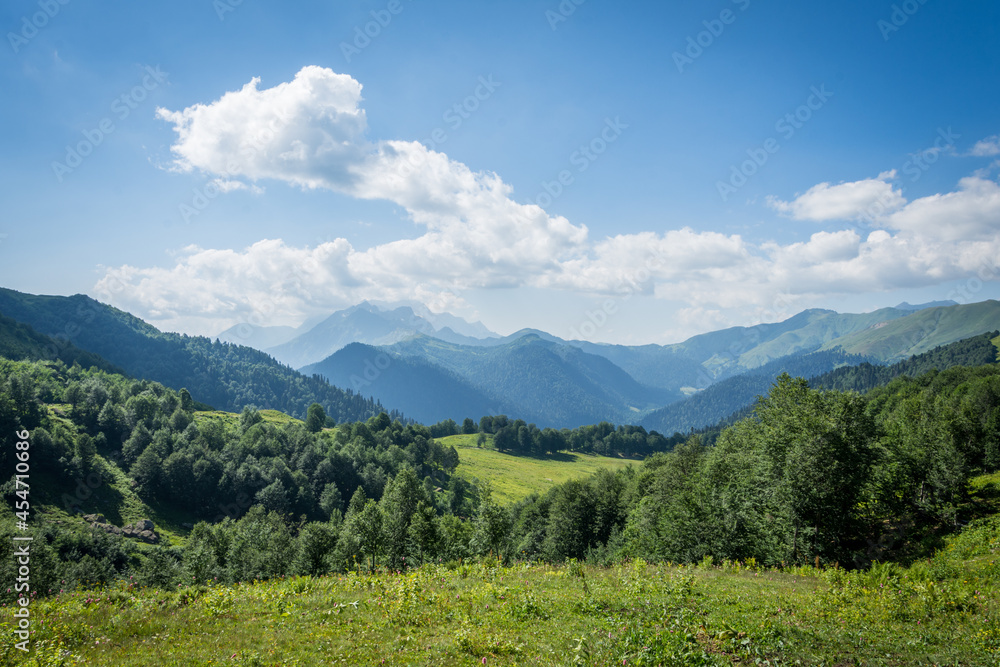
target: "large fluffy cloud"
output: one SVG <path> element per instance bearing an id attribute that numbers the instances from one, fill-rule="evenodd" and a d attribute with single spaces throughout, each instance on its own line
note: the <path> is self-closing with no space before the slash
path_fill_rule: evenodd
<path id="1" fill-rule="evenodd" d="M 724 321 L 720 309 L 756 310 L 772 320 L 792 313 L 783 310 L 819 297 L 926 286 L 969 275 L 1000 258 L 1000 185 L 982 175 L 963 179 L 955 191 L 907 201 L 893 183 L 895 172 L 850 183 L 821 183 L 789 201 L 770 197 L 769 206 L 796 220 L 866 222 L 875 230 L 847 229 L 817 232 L 807 240 L 792 243 L 750 242 L 739 235 L 681 229 L 590 239 L 586 227 L 514 199 L 512 189 L 496 173 L 478 172 L 416 142 L 370 140 L 358 81 L 319 67 L 305 67 L 289 82 L 261 91 L 257 79 L 209 104 L 197 104 L 179 111 L 157 110 L 176 130 L 174 169 L 201 172 L 225 185 L 224 190 L 255 187 L 260 180 L 278 180 L 301 187 L 331 189 L 356 198 L 388 200 L 404 208 L 421 229 L 419 236 L 360 249 L 340 238 L 312 247 L 291 247 L 279 239 L 264 240 L 242 249 L 185 248 L 171 267 L 120 267 L 108 269 L 96 291 L 114 295 L 114 303 L 169 328 L 215 332 L 237 321 L 288 323 L 366 299 L 389 301 L 415 299 L 440 310 L 462 310 L 465 288 L 529 287 L 615 296 L 641 294 L 683 304 L 681 320 L 704 320 L 713 327 Z"/>
<path id="2" fill-rule="evenodd" d="M 477 172 L 417 142 L 367 140 L 367 118 L 360 106 L 362 85 L 351 77 L 311 65 L 302 69 L 291 82 L 260 91 L 257 79 L 209 104 L 198 104 L 177 112 L 158 108 L 159 117 L 173 124 L 178 138 L 172 149 L 177 170 L 198 170 L 234 181 L 276 179 L 305 188 L 325 188 L 360 198 L 389 200 L 405 208 L 415 222 L 427 227 L 427 235 L 414 240 L 399 241 L 352 258 L 359 269 L 380 280 L 401 280 L 466 277 L 479 286 L 507 284 L 516 272 L 537 273 L 553 266 L 559 259 L 576 253 L 587 241 L 587 227 L 571 225 L 564 217 L 550 216 L 538 206 L 520 204 L 510 199 L 511 189 L 496 174 Z"/>
<path id="3" fill-rule="evenodd" d="M 944 194 L 937 194 L 916 200 L 889 216 L 886 221 L 889 227 L 923 237 L 957 242 L 964 241 L 995 239 L 1000 232 L 1000 186 L 994 181 L 976 176 L 961 179 L 958 191 Z"/>
<path id="4" fill-rule="evenodd" d="M 768 200 L 769 205 L 776 210 L 795 219 L 817 221 L 870 219 L 896 209 L 903 205 L 905 201 L 900 190 L 894 188 L 891 182 L 896 176 L 895 170 L 880 174 L 875 178 L 837 184 L 821 183 L 811 188 L 791 201 L 784 201 L 771 196 Z"/>

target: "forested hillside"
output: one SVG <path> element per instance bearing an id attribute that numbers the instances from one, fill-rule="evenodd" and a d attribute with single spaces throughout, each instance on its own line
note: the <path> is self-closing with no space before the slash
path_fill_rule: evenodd
<path id="1" fill-rule="evenodd" d="M 122 372 L 118 368 L 97 355 L 80 349 L 65 339 L 58 339 L 38 333 L 30 326 L 0 314 L 0 357 L 16 360 L 59 360 L 68 365 L 77 364 L 85 368 L 94 367 L 110 372 Z"/>
<path id="2" fill-rule="evenodd" d="M 810 389 L 806 381 L 782 375 L 752 416 L 723 431 L 714 447 L 705 447 L 696 436 L 679 444 L 643 430 L 602 425 L 569 431 L 541 431 L 502 418 L 484 417 L 477 428 L 491 433 L 498 448 L 516 451 L 523 436 L 545 448 L 618 445 L 628 449 L 673 447 L 621 472 L 604 470 L 588 479 L 570 481 L 506 507 L 452 473 L 459 462 L 456 450 L 438 445 L 432 436 L 459 429 L 455 422 L 426 427 L 393 422 L 386 414 L 330 429 L 320 406 L 311 406 L 307 420 L 269 420 L 250 407 L 237 416 L 194 411 L 194 396 L 153 383 L 61 364 L 1 361 L 0 366 L 0 425 L 6 442 L 17 429 L 30 429 L 34 503 L 48 503 L 54 512 L 95 511 L 85 495 L 64 493 L 94 476 L 108 487 L 101 500 L 124 518 L 126 498 L 198 522 L 183 549 L 164 544 L 140 548 L 119 536 L 43 522 L 35 531 L 37 551 L 49 575 L 71 582 L 107 581 L 139 572 L 152 585 L 169 586 L 188 577 L 233 581 L 384 566 L 396 569 L 439 558 L 447 560 L 489 554 L 506 559 L 560 561 L 570 558 L 609 562 L 628 557 L 693 563 L 707 556 L 766 564 L 829 562 L 860 568 L 879 558 L 919 555 L 922 536 L 957 527 L 966 517 L 969 476 L 1000 469 L 1000 367 L 955 368 L 897 380 L 867 395 Z M 0 464 L 10 470 L 12 447 L 5 446 Z M 478 430 L 469 419 L 461 430 Z"/>
<path id="3" fill-rule="evenodd" d="M 351 391 L 332 387 L 322 379 L 305 376 L 279 363 L 269 356 L 252 348 L 212 341 L 206 338 L 161 332 L 131 315 L 82 295 L 67 297 L 34 296 L 0 288 L 0 313 L 29 325 L 37 331 L 60 340 L 68 340 L 78 347 L 102 357 L 133 377 L 156 381 L 174 389 L 187 388 L 202 402 L 220 409 L 238 412 L 248 405 L 279 410 L 298 417 L 304 417 L 308 406 L 317 401 L 337 422 L 363 420 L 382 411 L 382 406 Z"/>
<path id="4" fill-rule="evenodd" d="M 416 357 L 403 357 L 386 353 L 382 349 L 359 343 L 351 343 L 321 362 L 302 368 L 303 373 L 320 375 L 332 384 L 352 389 L 363 395 L 373 397 L 382 404 L 394 406 L 410 418 L 423 423 L 433 423 L 447 419 L 461 420 L 467 417 L 512 411 L 507 403 L 491 397 L 465 379 L 448 369 Z"/>
<path id="5" fill-rule="evenodd" d="M 889 322 L 884 325 L 855 333 L 826 343 L 823 349 L 838 347 L 849 353 L 871 356 L 887 362 L 898 361 L 971 336 L 997 329 L 1000 321 L 1000 302 L 992 300 L 955 306 L 931 308 L 918 311 L 904 318 Z"/>
<path id="6" fill-rule="evenodd" d="M 941 371 L 957 366 L 975 366 L 995 364 L 1000 360 L 1000 331 L 995 331 L 945 345 L 887 366 L 875 365 L 867 363 L 837 369 L 811 378 L 809 384 L 815 388 L 834 389 L 864 393 L 884 385 L 901 376 L 917 377 L 935 370 Z"/>
<path id="7" fill-rule="evenodd" d="M 457 376 L 491 401 L 493 414 L 504 411 L 525 420 L 556 428 L 571 428 L 604 420 L 626 423 L 637 419 L 640 414 L 675 398 L 674 392 L 642 385 L 622 369 L 604 357 L 531 334 L 489 346 L 456 345 L 425 336 L 418 336 L 383 349 L 390 359 L 398 358 L 435 364 Z M 405 388 L 407 401 L 415 401 L 423 390 L 420 378 L 411 378 Z M 386 396 L 388 391 L 401 391 L 403 387 L 385 388 L 388 378 L 378 377 L 371 385 L 377 396 Z M 329 366 L 333 371 L 339 364 L 338 354 L 325 362 L 309 368 L 322 373 Z M 437 409 L 442 418 L 453 416 L 450 406 L 440 405 Z M 398 406 L 404 413 L 409 414 L 406 402 Z M 460 391 L 457 383 L 452 391 Z"/>
<path id="8" fill-rule="evenodd" d="M 807 378 L 813 388 L 848 390 L 864 393 L 903 375 L 915 377 L 934 370 L 944 370 L 957 366 L 976 366 L 996 363 L 1000 352 L 993 341 L 998 335 L 996 331 L 946 345 L 887 366 L 872 363 L 864 358 L 837 350 L 819 352 L 772 362 L 758 369 L 720 382 L 685 400 L 670 405 L 652 413 L 641 421 L 644 426 L 667 433 L 707 430 L 716 425 L 727 425 L 750 414 L 757 397 L 765 394 L 776 377 L 785 371 L 794 376 Z"/>

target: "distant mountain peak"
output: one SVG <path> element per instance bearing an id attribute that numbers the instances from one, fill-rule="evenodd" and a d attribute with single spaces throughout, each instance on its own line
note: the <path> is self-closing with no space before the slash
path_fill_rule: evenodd
<path id="1" fill-rule="evenodd" d="M 472 323 L 447 313 L 436 315 L 420 304 L 407 302 L 379 303 L 366 300 L 355 305 L 335 312 L 308 330 L 264 350 L 282 362 L 296 368 L 319 362 L 351 343 L 362 343 L 373 346 L 391 345 L 418 335 L 424 335 L 454 343 L 473 345 L 483 345 L 487 339 L 500 338 L 480 323 Z"/>

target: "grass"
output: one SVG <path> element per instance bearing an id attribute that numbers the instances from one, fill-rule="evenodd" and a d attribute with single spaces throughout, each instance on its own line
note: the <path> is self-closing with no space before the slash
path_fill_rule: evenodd
<path id="1" fill-rule="evenodd" d="M 123 586 L 97 591 L 79 591 L 31 603 L 35 664 L 141 665 L 572 665 L 954 665 L 996 665 L 1000 657 L 1000 572 L 996 557 L 1000 524 L 996 520 L 952 541 L 933 561 L 908 570 L 889 565 L 864 573 L 812 569 L 761 570 L 752 563 L 704 563 L 694 566 L 650 565 L 640 560 L 602 569 L 571 562 L 562 568 L 541 564 L 502 565 L 491 562 L 424 566 L 407 572 L 292 578 L 230 586 L 194 586 L 170 592 Z M 19 658 L 5 613 L 1 664 L 11 665 Z"/>
<path id="2" fill-rule="evenodd" d="M 467 479 L 491 483 L 495 497 L 502 503 L 517 501 L 535 492 L 543 493 L 551 487 L 571 479 L 585 477 L 602 468 L 619 469 L 635 462 L 631 460 L 568 452 L 562 452 L 545 458 L 513 456 L 492 450 L 492 436 L 488 436 L 487 446 L 481 449 L 475 445 L 479 434 L 449 436 L 437 439 L 442 445 L 455 447 L 459 453 L 460 462 L 457 473 Z M 195 412 L 196 423 L 221 422 L 223 426 L 237 427 L 239 419 L 239 414 L 220 411 Z M 264 420 L 277 426 L 290 422 L 303 423 L 276 410 L 260 410 Z M 332 435 L 337 429 L 326 429 Z"/>
<path id="3" fill-rule="evenodd" d="M 470 480 L 477 479 L 491 484 L 494 495 L 501 503 L 514 502 L 535 492 L 543 493 L 550 488 L 571 479 L 585 477 L 602 468 L 617 469 L 636 463 L 632 460 L 568 452 L 563 452 L 544 458 L 508 455 L 492 449 L 492 438 L 483 449 L 476 446 L 478 434 L 449 436 L 438 440 L 442 445 L 455 447 L 459 454 L 460 463 L 457 470 L 457 474 Z"/>
<path id="4" fill-rule="evenodd" d="M 219 421 L 225 426 L 230 425 L 234 426 L 238 425 L 240 416 L 239 414 L 215 410 L 217 411 L 203 411 L 195 412 L 194 416 L 196 423 L 202 423 L 210 421 Z M 258 411 L 265 422 L 271 423 L 279 427 L 287 423 L 292 423 L 305 424 L 302 420 L 297 419 L 277 410 L 266 409 Z"/>
<path id="5" fill-rule="evenodd" d="M 639 560 L 602 568 L 571 561 L 562 566 L 534 563 L 502 564 L 492 561 L 425 565 L 402 573 L 383 572 L 288 578 L 226 586 L 205 582 L 165 591 L 119 582 L 104 589 L 74 591 L 31 601 L 32 652 L 27 656 L 16 649 L 12 609 L 0 608 L 0 665 L 111 665 L 129 667 L 152 665 L 637 665 L 786 665 L 863 666 L 958 665 L 974 667 L 1000 664 L 1000 513 L 974 521 L 960 533 L 947 538 L 938 553 L 907 568 L 892 563 L 878 564 L 866 573 L 808 566 L 762 570 L 754 562 L 704 561 L 695 565 L 650 564 Z M 970 484 L 974 497 L 993 497 L 1000 485 L 1000 473 L 976 478 Z"/>

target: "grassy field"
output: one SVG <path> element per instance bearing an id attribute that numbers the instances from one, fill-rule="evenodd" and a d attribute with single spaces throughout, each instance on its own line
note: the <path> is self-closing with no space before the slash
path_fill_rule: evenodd
<path id="1" fill-rule="evenodd" d="M 946 666 L 983 667 L 1000 665 L 1000 514 L 990 514 L 949 538 L 935 555 L 908 568 L 886 563 L 863 572 L 808 567 L 761 569 L 755 563 L 713 562 L 682 566 L 631 561 L 604 568 L 570 562 L 562 566 L 534 563 L 502 564 L 490 561 L 425 565 L 402 573 L 384 572 L 289 578 L 227 586 L 198 581 L 174 590 L 146 589 L 123 581 L 103 589 L 64 592 L 31 602 L 31 652 L 18 651 L 11 608 L 0 611 L 0 665 L 62 666 L 80 664 L 130 667 L 184 665 L 302 666 L 307 665 L 699 665 Z M 974 479 L 970 489 L 982 510 L 995 510 L 1000 493 L 1000 473 Z"/>
<path id="2" fill-rule="evenodd" d="M 514 456 L 496 451 L 487 447 L 481 448 L 476 447 L 477 435 L 458 435 L 437 439 L 444 445 L 454 446 L 458 452 L 460 461 L 457 474 L 471 480 L 490 481 L 495 497 L 502 503 L 516 501 L 534 492 L 542 493 L 553 486 L 571 479 L 585 477 L 602 468 L 618 469 L 637 462 L 626 459 L 562 452 L 551 457 L 541 458 Z"/>
<path id="3" fill-rule="evenodd" d="M 221 411 L 201 411 L 194 413 L 195 421 L 199 423 L 214 421 L 218 421 L 223 423 L 223 425 L 234 425 L 239 423 L 240 414 Z M 258 411 L 265 422 L 271 423 L 279 427 L 286 423 L 292 423 L 305 424 L 300 420 L 296 419 L 282 412 L 275 410 L 265 410 Z"/>
<path id="4" fill-rule="evenodd" d="M 667 665 L 931 665 L 996 666 L 1000 660 L 1000 523 L 995 516 L 951 541 L 935 558 L 907 570 L 890 564 L 865 573 L 811 569 L 761 570 L 752 563 L 706 563 L 683 567 L 632 562 L 601 569 L 572 562 L 563 567 L 526 563 L 506 567 L 494 562 L 426 566 L 403 573 L 365 573 L 247 583 L 230 587 L 203 585 L 168 591 L 137 589 L 127 584 L 104 590 L 67 593 L 31 603 L 33 630 L 31 661 L 17 651 L 8 613 L 0 624 L 2 665 L 149 665 Z"/>

